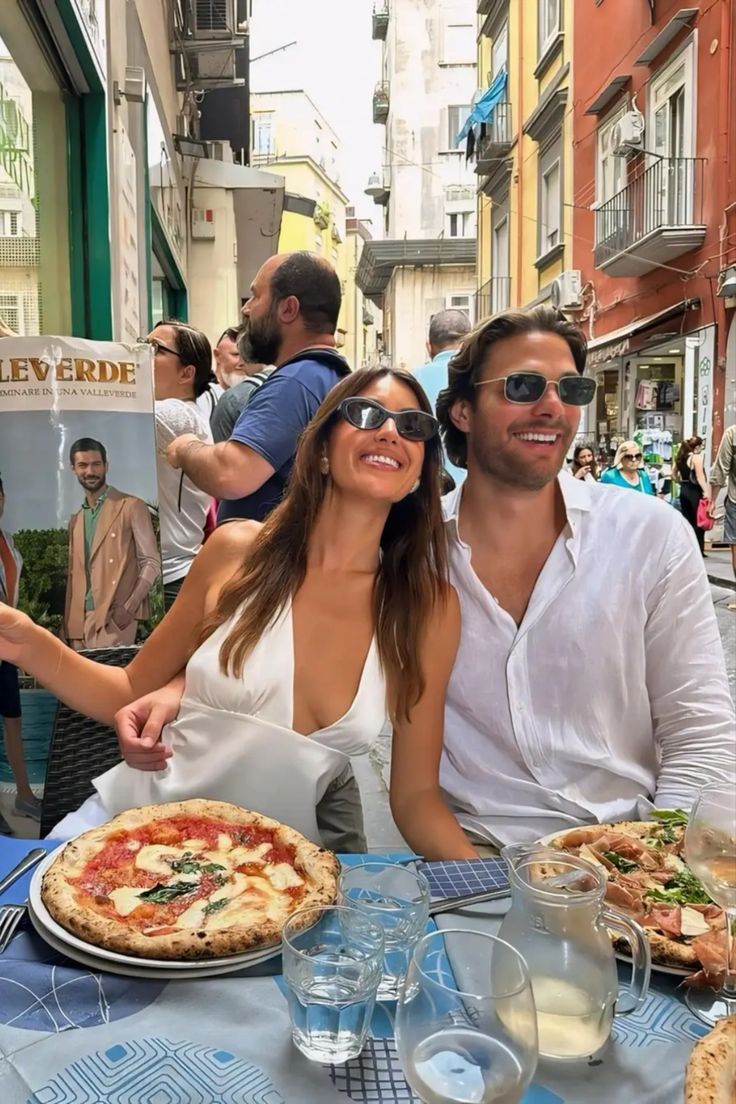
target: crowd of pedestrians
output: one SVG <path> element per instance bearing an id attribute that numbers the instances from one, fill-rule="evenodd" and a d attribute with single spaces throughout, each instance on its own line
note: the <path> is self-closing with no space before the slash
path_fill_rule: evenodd
<path id="1" fill-rule="evenodd" d="M 240 326 L 221 335 L 214 354 L 219 388 L 208 421 L 227 411 L 231 434 L 215 441 L 200 416 L 202 397 L 214 394 L 208 343 L 193 327 L 167 322 L 154 328 L 161 523 L 168 614 L 126 669 L 97 666 L 7 604 L 0 606 L 0 660 L 22 666 L 73 708 L 117 726 L 125 763 L 95 781 L 96 794 L 54 831 L 67 836 L 132 805 L 196 796 L 232 800 L 294 824 L 312 838 L 342 850 L 364 849 L 360 798 L 349 760 L 366 751 L 388 717 L 393 729 L 390 793 L 393 815 L 409 844 L 428 858 L 460 858 L 577 823 L 638 818 L 654 805 L 687 808 L 700 785 L 732 778 L 736 763 L 736 723 L 710 591 L 688 516 L 655 499 L 636 441 L 625 442 L 600 477 L 593 450 L 579 443 L 566 470 L 583 409 L 594 397 L 582 332 L 552 307 L 503 312 L 471 331 L 462 312 L 442 311 L 429 324 L 429 364 L 416 374 L 379 367 L 352 372 L 334 342 L 341 297 L 335 270 L 313 254 L 299 253 L 273 257 L 257 272 Z M 729 501 L 736 511 L 733 433 L 709 476 L 714 487 L 729 481 Z M 713 505 L 695 438 L 677 460 Z M 218 527 L 203 547 L 208 507 L 218 501 Z M 688 649 L 672 649 L 674 629 L 687 635 Z"/>

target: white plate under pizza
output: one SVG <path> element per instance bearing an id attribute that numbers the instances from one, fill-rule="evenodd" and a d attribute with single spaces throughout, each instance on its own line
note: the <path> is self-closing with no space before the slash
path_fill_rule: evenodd
<path id="1" fill-rule="evenodd" d="M 692 984 L 719 985 L 726 966 L 725 912 L 708 897 L 704 887 L 689 868 L 682 853 L 687 816 L 681 810 L 658 810 L 650 820 L 581 826 L 545 836 L 539 843 L 586 858 L 606 875 L 606 903 L 637 920 L 643 926 L 651 948 L 652 968 L 687 977 Z M 627 946 L 622 940 L 616 950 L 626 952 Z"/>

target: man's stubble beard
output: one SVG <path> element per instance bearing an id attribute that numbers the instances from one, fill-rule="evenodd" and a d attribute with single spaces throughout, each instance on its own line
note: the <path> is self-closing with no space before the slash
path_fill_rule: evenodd
<path id="1" fill-rule="evenodd" d="M 571 434 L 559 459 L 552 471 L 529 470 L 507 454 L 503 446 L 490 441 L 484 446 L 473 445 L 468 439 L 469 451 L 472 455 L 475 467 L 488 477 L 507 486 L 532 491 L 539 491 L 556 479 L 564 463 L 564 459 L 572 439 Z"/>

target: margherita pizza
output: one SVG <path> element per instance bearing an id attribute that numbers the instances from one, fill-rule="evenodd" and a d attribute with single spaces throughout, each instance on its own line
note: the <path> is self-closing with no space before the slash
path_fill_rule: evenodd
<path id="1" fill-rule="evenodd" d="M 53 919 L 91 945 L 145 958 L 170 959 L 200 959 L 236 954 L 277 943 L 288 916 L 301 907 L 333 903 L 340 866 L 335 856 L 275 820 L 220 801 L 195 800 L 132 809 L 71 841 L 43 875 L 42 899 Z"/>
<path id="2" fill-rule="evenodd" d="M 643 926 L 650 944 L 653 963 L 693 970 L 689 983 L 718 984 L 726 963 L 725 912 L 711 900 L 702 884 L 688 867 L 681 854 L 687 820 L 686 814 L 679 811 L 655 811 L 654 821 L 582 826 L 562 834 L 550 842 L 549 846 L 579 855 L 603 870 L 607 880 L 606 901 L 631 916 Z"/>

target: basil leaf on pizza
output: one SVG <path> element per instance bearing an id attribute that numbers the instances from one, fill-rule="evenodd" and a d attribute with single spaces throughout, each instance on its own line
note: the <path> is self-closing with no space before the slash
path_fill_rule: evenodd
<path id="1" fill-rule="evenodd" d="M 306 906 L 332 903 L 335 898 L 339 866 L 336 857 L 279 822 L 227 803 L 199 799 L 130 810 L 69 842 L 43 876 L 42 901 L 57 922 L 92 945 L 144 958 L 167 959 L 202 959 L 241 953 L 278 943 L 284 923 L 294 911 Z"/>

